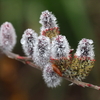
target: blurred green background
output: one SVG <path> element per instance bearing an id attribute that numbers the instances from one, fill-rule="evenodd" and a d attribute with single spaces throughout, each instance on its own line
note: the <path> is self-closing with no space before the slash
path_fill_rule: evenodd
<path id="1" fill-rule="evenodd" d="M 30 28 L 34 29 L 37 33 L 40 33 L 40 29 L 41 25 L 39 23 L 39 18 L 42 11 L 47 10 L 52 11 L 52 12 L 57 18 L 60 29 L 60 33 L 66 36 L 72 48 L 76 49 L 78 43 L 82 38 L 86 38 L 93 39 L 94 41 L 95 48 L 96 60 L 95 66 L 88 77 L 83 81 L 88 82 L 98 85 L 100 85 L 100 65 L 99 61 L 100 57 L 100 45 L 99 47 L 100 41 L 100 0 L 0 0 L 0 25 L 6 21 L 11 22 L 15 28 L 17 35 L 17 44 L 13 52 L 17 53 L 21 55 L 25 55 L 24 54 L 21 47 L 20 42 L 21 37 L 25 29 Z M 38 70 L 26 65 L 22 63 L 8 58 L 2 54 L 0 56 L 0 100 L 100 100 L 100 91 L 88 88 L 83 88 L 75 85 L 73 86 L 67 86 L 71 83 L 63 79 L 61 86 L 52 89 L 47 87 L 42 78 L 42 73 Z"/>

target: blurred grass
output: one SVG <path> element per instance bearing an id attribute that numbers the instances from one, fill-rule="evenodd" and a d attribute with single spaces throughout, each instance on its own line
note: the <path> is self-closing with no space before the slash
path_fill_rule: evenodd
<path id="1" fill-rule="evenodd" d="M 21 48 L 20 41 L 22 35 L 25 29 L 30 28 L 34 29 L 38 34 L 40 33 L 40 29 L 41 25 L 39 23 L 39 18 L 42 11 L 47 10 L 52 11 L 53 14 L 57 17 L 59 26 L 60 26 L 60 30 L 61 34 L 66 35 L 67 38 L 72 48 L 76 49 L 79 40 L 83 38 L 87 38 L 92 39 L 95 41 L 95 45 L 96 49 L 95 48 L 96 53 L 96 57 L 97 61 L 95 67 L 85 81 L 100 85 L 98 84 L 100 83 L 99 76 L 100 70 L 99 66 L 100 66 L 99 62 L 100 56 L 99 52 L 100 48 L 99 45 L 100 41 L 99 36 L 100 38 L 100 11 L 99 7 L 100 1 L 96 0 L 44 0 L 0 0 L 0 24 L 1 24 L 6 21 L 7 21 L 11 22 L 14 26 L 17 34 L 18 40 L 17 44 L 14 50 L 14 52 L 19 53 L 17 54 L 23 55 L 23 52 Z M 91 89 L 86 88 L 86 89 L 80 87 L 75 85 L 70 87 L 67 85 L 71 82 L 69 82 L 65 80 L 63 81 L 61 86 L 54 89 L 47 88 L 42 78 L 42 73 L 39 71 L 35 69 L 14 60 L 9 59 L 2 55 L 1 54 L 0 63 L 0 100 L 41 100 L 72 100 L 96 100 L 94 99 L 100 100 L 100 96 L 98 91 Z M 97 3 L 95 2 L 98 1 Z"/>

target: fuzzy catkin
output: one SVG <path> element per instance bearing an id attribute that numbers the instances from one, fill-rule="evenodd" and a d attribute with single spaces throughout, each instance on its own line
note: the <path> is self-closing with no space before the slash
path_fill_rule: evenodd
<path id="1" fill-rule="evenodd" d="M 37 41 L 38 35 L 37 37 L 37 33 L 33 30 L 31 29 L 27 29 L 24 31 L 24 35 L 23 33 L 22 38 L 20 42 L 21 42 L 23 50 L 25 54 L 25 55 L 29 56 L 33 56 L 32 55 L 34 51 L 34 48 Z"/>
<path id="2" fill-rule="evenodd" d="M 47 29 L 54 28 L 54 27 L 58 27 L 59 26 L 55 23 L 57 23 L 56 18 L 52 13 L 47 10 L 45 11 L 43 11 L 40 17 L 40 19 L 39 23 L 42 24 L 41 31 L 41 32 Z"/>
<path id="3" fill-rule="evenodd" d="M 43 70 L 43 78 L 48 87 L 52 87 L 51 88 L 59 86 L 62 80 L 62 78 L 55 73 L 52 68 L 52 64 L 50 63 L 48 63 Z"/>
<path id="4" fill-rule="evenodd" d="M 16 43 L 16 38 L 17 38 L 14 27 L 13 26 L 10 22 L 6 22 L 2 24 L 0 30 L 0 44 L 1 48 L 9 51 L 13 51 L 12 50 L 14 47 Z"/>
<path id="5" fill-rule="evenodd" d="M 79 42 L 79 44 L 76 51 L 75 55 L 79 57 L 88 57 L 92 59 L 94 59 L 94 55 L 95 57 L 94 52 L 93 48 L 94 50 L 93 44 L 93 40 L 84 38 Z"/>
<path id="6" fill-rule="evenodd" d="M 63 57 L 69 58 L 70 47 L 68 42 L 65 36 L 59 35 L 55 37 L 52 41 L 51 53 L 51 57 L 54 59 L 59 59 Z"/>
<path id="7" fill-rule="evenodd" d="M 35 64 L 41 67 L 42 70 L 43 68 L 50 60 L 50 39 L 49 38 L 42 35 L 41 34 L 38 38 L 36 45 L 34 49 L 33 57 L 32 58 Z"/>

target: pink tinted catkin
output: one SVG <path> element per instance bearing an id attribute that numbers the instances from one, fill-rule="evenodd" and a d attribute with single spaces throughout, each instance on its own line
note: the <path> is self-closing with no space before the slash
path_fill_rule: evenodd
<path id="1" fill-rule="evenodd" d="M 40 17 L 40 21 L 39 21 L 42 26 L 41 28 L 41 32 L 40 33 L 45 36 L 48 36 L 51 40 L 52 38 L 53 37 L 54 37 L 58 35 L 59 33 L 59 29 L 57 24 L 55 23 L 57 23 L 56 18 L 52 13 L 47 10 L 45 11 L 43 11 Z"/>
<path id="2" fill-rule="evenodd" d="M 1 48 L 5 50 L 12 51 L 12 50 L 14 47 L 16 43 L 16 36 L 17 38 L 14 27 L 13 26 L 10 22 L 6 22 L 2 24 L 0 30 L 0 44 Z"/>
<path id="3" fill-rule="evenodd" d="M 50 39 L 49 38 L 42 35 L 40 35 L 37 40 L 34 50 L 33 57 L 32 58 L 35 64 L 39 66 L 43 69 L 46 64 L 50 61 Z"/>
<path id="4" fill-rule="evenodd" d="M 94 58 L 95 54 L 94 56 L 94 50 L 92 49 L 94 49 L 93 45 L 93 41 L 92 40 L 83 38 L 81 41 L 80 41 L 75 54 L 74 53 L 74 57 L 70 68 L 69 67 L 70 74 L 71 72 L 70 77 L 72 78 L 76 78 L 78 80 L 82 80 L 86 78 L 87 75 L 88 77 L 88 75 L 93 67 L 94 67 L 94 60 L 95 62 Z"/>
<path id="5" fill-rule="evenodd" d="M 58 77 L 58 73 L 57 75 L 52 68 L 52 64 L 50 63 L 48 63 L 43 70 L 43 78 L 48 87 L 52 87 L 53 88 L 59 86 L 61 82 L 62 79 L 59 75 Z"/>
<path id="6" fill-rule="evenodd" d="M 69 53 L 70 53 L 70 47 L 68 42 L 65 36 L 60 35 L 56 36 L 52 41 L 52 42 L 51 46 L 52 44 L 51 49 L 51 58 L 52 66 L 55 72 L 59 74 L 61 76 L 65 76 L 65 72 L 66 70 L 70 65 L 71 61 L 71 57 Z"/>
<path id="7" fill-rule="evenodd" d="M 35 34 L 35 31 L 31 29 L 27 29 L 24 31 L 24 35 L 23 33 L 22 38 L 20 42 L 21 42 L 23 50 L 24 50 L 24 52 L 26 55 L 31 57 L 33 54 L 35 45 L 37 41 L 37 37 L 38 39 L 37 34 L 36 32 Z"/>

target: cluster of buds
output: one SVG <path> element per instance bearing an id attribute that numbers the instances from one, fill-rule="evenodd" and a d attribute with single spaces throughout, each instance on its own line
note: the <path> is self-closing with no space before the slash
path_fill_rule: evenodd
<path id="1" fill-rule="evenodd" d="M 40 24 L 42 25 L 40 33 L 40 35 L 38 35 L 35 31 L 31 29 L 27 29 L 25 30 L 23 35 L 22 36 L 21 42 L 23 50 L 26 56 L 31 58 L 33 63 L 38 66 L 39 66 L 43 73 L 43 78 L 48 87 L 52 87 L 52 88 L 57 86 L 60 85 L 62 78 L 63 77 L 67 77 L 70 79 L 75 79 L 80 81 L 86 78 L 90 72 L 94 65 L 94 53 L 93 49 L 94 49 L 92 40 L 83 38 L 79 43 L 76 51 L 74 55 L 71 54 L 72 49 L 71 48 L 65 36 L 61 35 L 59 35 L 59 28 L 57 24 L 56 18 L 52 13 L 47 10 L 43 12 L 42 13 L 40 17 Z M 5 50 L 9 50 L 10 52 L 13 48 L 16 42 L 16 37 L 14 29 L 11 23 L 5 22 L 2 26 L 1 24 L 0 35 L 1 39 L 0 42 L 0 46 Z"/>

